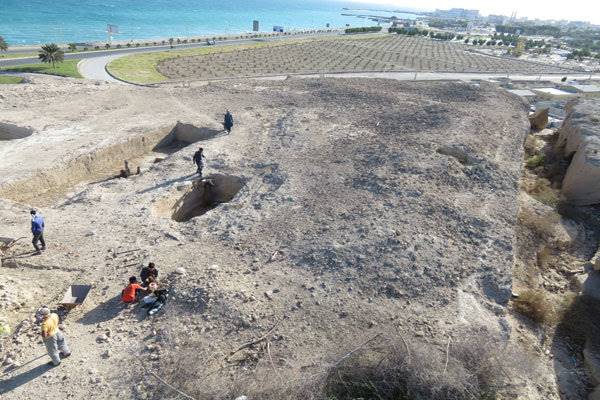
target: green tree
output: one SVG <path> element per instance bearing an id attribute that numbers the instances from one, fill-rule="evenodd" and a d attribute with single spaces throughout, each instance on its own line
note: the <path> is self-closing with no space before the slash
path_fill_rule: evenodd
<path id="1" fill-rule="evenodd" d="M 75 43 L 69 43 L 68 45 L 68 49 L 71 51 L 73 51 L 77 50 L 77 44 Z"/>
<path id="2" fill-rule="evenodd" d="M 4 38 L 1 35 L 0 38 L 0 51 L 7 51 L 8 47 L 8 45 Z"/>
<path id="3" fill-rule="evenodd" d="M 55 68 L 55 63 L 64 61 L 64 54 L 63 50 L 61 50 L 59 46 L 54 43 L 50 43 L 52 44 L 47 44 L 42 46 L 40 51 L 38 55 L 39 58 L 42 62 L 52 64 L 52 67 Z"/>

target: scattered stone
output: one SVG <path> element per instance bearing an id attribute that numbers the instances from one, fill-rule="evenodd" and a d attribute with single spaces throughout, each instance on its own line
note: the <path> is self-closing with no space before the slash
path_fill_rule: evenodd
<path id="1" fill-rule="evenodd" d="M 269 300 L 273 300 L 273 292 L 269 290 L 264 292 L 264 296 Z"/>
<path id="2" fill-rule="evenodd" d="M 96 339 L 97 342 L 99 343 L 103 343 L 108 342 L 109 339 L 107 335 L 105 334 L 100 334 Z"/>
<path id="3" fill-rule="evenodd" d="M 175 271 L 177 274 L 184 275 L 186 274 L 186 269 L 182 267 L 178 267 Z"/>

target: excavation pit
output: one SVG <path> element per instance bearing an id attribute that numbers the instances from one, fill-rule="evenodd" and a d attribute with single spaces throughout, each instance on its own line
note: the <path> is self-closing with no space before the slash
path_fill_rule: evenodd
<path id="1" fill-rule="evenodd" d="M 178 222 L 185 222 L 195 217 L 200 216 L 213 209 L 220 204 L 230 202 L 244 186 L 244 182 L 242 178 L 233 175 L 217 174 L 213 174 L 202 180 L 194 181 L 190 190 L 182 196 L 178 202 L 174 205 L 174 211 L 172 215 L 172 219 Z"/>
<path id="2" fill-rule="evenodd" d="M 195 125 L 178 122 L 168 135 L 161 140 L 155 147 L 153 151 L 166 154 L 171 154 L 189 145 L 197 142 L 212 139 L 224 131 L 203 127 L 196 127 Z"/>
<path id="3" fill-rule="evenodd" d="M 34 133 L 34 129 L 27 127 L 23 127 L 16 125 L 8 123 L 0 123 L 0 141 L 6 141 L 26 138 Z"/>

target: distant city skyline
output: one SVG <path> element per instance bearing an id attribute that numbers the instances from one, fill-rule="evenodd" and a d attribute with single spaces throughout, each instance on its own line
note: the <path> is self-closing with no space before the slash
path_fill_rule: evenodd
<path id="1" fill-rule="evenodd" d="M 478 9 L 483 15 L 496 14 L 509 16 L 517 10 L 517 18 L 524 17 L 531 19 L 585 21 L 600 25 L 600 2 L 591 2 L 587 0 L 573 0 L 566 3 L 560 3 L 537 0 L 524 1 L 520 0 L 506 0 L 496 3 L 477 0 L 458 0 L 454 1 L 426 0 L 344 0 L 358 3 L 393 6 L 398 9 L 406 8 L 422 10 L 430 10 L 455 8 Z"/>

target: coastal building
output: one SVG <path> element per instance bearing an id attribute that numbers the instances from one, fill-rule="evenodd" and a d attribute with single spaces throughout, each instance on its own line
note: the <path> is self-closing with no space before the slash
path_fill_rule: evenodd
<path id="1" fill-rule="evenodd" d="M 492 14 L 487 16 L 487 22 L 493 24 L 497 24 L 501 25 L 506 23 L 507 21 L 508 23 L 508 17 L 501 15 L 494 15 Z"/>
<path id="2" fill-rule="evenodd" d="M 464 19 L 475 20 L 480 18 L 479 10 L 472 10 L 460 8 L 453 8 L 448 10 L 443 10 L 437 9 L 433 12 L 433 16 L 441 18 L 452 19 Z"/>

